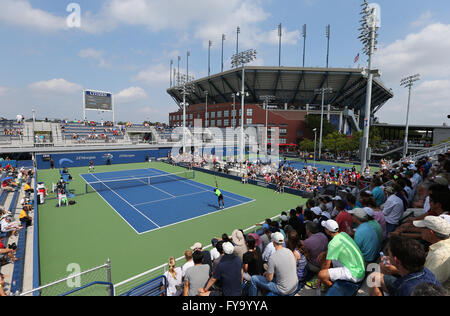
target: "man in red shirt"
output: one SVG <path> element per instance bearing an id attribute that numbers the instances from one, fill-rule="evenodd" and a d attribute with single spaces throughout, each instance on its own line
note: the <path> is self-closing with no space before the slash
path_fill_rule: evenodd
<path id="1" fill-rule="evenodd" d="M 335 207 L 338 212 L 338 214 L 336 218 L 336 222 L 338 223 L 339 227 L 339 232 L 344 232 L 351 236 L 353 236 L 354 233 L 352 228 L 353 226 L 353 219 L 351 215 L 345 210 L 345 204 L 342 200 L 338 200 L 336 201 L 335 202 Z"/>

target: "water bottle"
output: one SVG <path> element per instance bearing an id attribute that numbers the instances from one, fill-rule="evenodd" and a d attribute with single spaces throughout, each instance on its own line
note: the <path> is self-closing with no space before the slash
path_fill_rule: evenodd
<path id="1" fill-rule="evenodd" d="M 385 266 L 390 265 L 389 258 L 388 259 L 382 251 L 380 254 L 380 255 L 383 261 L 383 263 Z"/>

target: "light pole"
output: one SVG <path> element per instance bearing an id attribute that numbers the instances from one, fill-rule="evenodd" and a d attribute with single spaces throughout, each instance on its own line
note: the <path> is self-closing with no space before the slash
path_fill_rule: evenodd
<path id="1" fill-rule="evenodd" d="M 282 24 L 280 23 L 278 27 L 279 44 L 279 67 L 281 67 L 281 52 L 282 36 Z"/>
<path id="2" fill-rule="evenodd" d="M 207 128 L 209 124 L 208 123 L 209 118 L 208 115 L 208 91 L 205 91 L 206 101 L 205 106 L 206 104 L 205 120 L 205 128 Z"/>
<path id="3" fill-rule="evenodd" d="M 360 30 L 362 34 L 358 37 L 362 42 L 364 46 L 364 53 L 369 57 L 368 62 L 368 70 L 367 68 L 368 78 L 366 97 L 365 112 L 363 140 L 361 152 L 361 170 L 363 173 L 367 165 L 368 152 L 370 129 L 371 109 L 373 77 L 374 73 L 372 69 L 372 58 L 376 48 L 376 38 L 378 37 L 377 30 L 379 29 L 380 23 L 377 16 L 381 12 L 377 12 L 377 6 L 369 5 L 366 0 L 364 2 L 361 6 L 362 8 L 361 15 L 362 17 Z"/>
<path id="4" fill-rule="evenodd" d="M 239 52 L 239 35 L 241 31 L 239 25 L 237 28 L 237 35 L 236 50 L 236 54 L 240 53 Z"/>
<path id="5" fill-rule="evenodd" d="M 178 56 L 178 68 L 177 81 L 177 85 L 180 85 L 180 64 L 181 58 L 182 57 Z"/>
<path id="6" fill-rule="evenodd" d="M 210 63 L 210 54 L 212 45 L 212 41 L 209 41 L 208 44 L 208 77 L 210 77 L 211 70 Z"/>
<path id="7" fill-rule="evenodd" d="M 330 43 L 331 27 L 330 25 L 327 25 L 326 28 L 327 45 L 327 51 L 326 68 L 330 67 L 329 66 L 329 53 Z"/>
<path id="8" fill-rule="evenodd" d="M 187 51 L 187 76 L 189 79 L 189 63 L 190 51 Z"/>
<path id="9" fill-rule="evenodd" d="M 35 125 L 36 117 L 35 113 L 36 115 L 36 110 L 34 109 L 32 109 L 33 121 L 33 131 L 32 135 L 33 143 L 35 143 Z"/>
<path id="10" fill-rule="evenodd" d="M 173 60 L 170 60 L 170 88 L 172 88 L 172 74 Z"/>
<path id="11" fill-rule="evenodd" d="M 233 128 L 236 128 L 236 111 L 235 107 L 236 103 L 236 94 L 234 93 L 232 94 L 233 102 L 233 116 L 232 114 L 233 120 Z"/>
<path id="12" fill-rule="evenodd" d="M 221 66 L 221 72 L 225 71 L 224 70 L 224 42 L 226 39 L 226 35 L 224 34 L 222 34 L 222 51 Z"/>
<path id="13" fill-rule="evenodd" d="M 412 87 L 414 86 L 414 83 L 420 80 L 420 74 L 415 74 L 417 75 L 407 77 L 401 80 L 401 86 L 402 86 L 409 89 L 408 100 L 407 113 L 406 122 L 406 126 L 404 144 L 403 158 L 407 158 L 406 157 L 408 153 L 408 146 L 409 126 L 409 120 L 410 104 Z"/>
<path id="14" fill-rule="evenodd" d="M 316 151 L 317 135 L 317 128 L 315 128 L 314 130 L 313 128 L 314 135 L 315 133 L 314 148 L 314 168 L 316 165 Z"/>
<path id="15" fill-rule="evenodd" d="M 245 64 L 249 63 L 256 59 L 257 51 L 252 49 L 236 54 L 232 56 L 232 67 L 237 68 L 240 64 L 242 67 L 242 89 L 240 93 L 241 98 L 241 139 L 240 158 L 240 162 L 244 162 L 245 154 L 245 147 L 244 128 L 245 124 L 244 120 L 245 116 L 245 96 L 249 94 L 245 92 Z"/>
<path id="16" fill-rule="evenodd" d="M 193 85 L 190 83 L 195 79 L 192 77 L 188 77 L 185 75 L 179 75 L 180 79 L 178 87 L 179 91 L 182 93 L 183 97 L 183 153 L 186 153 L 186 104 L 187 106 L 186 100 L 186 96 L 193 92 L 195 89 Z"/>
<path id="17" fill-rule="evenodd" d="M 268 147 L 268 108 L 269 102 L 275 100 L 276 98 L 275 96 L 271 95 L 267 95 L 265 96 L 260 96 L 260 100 L 263 100 L 266 114 L 265 127 L 265 131 L 264 148 L 265 152 L 266 162 L 268 161 L 267 157 Z"/>
<path id="18" fill-rule="evenodd" d="M 303 69 L 305 66 L 305 62 L 306 46 L 307 29 L 307 25 L 305 23 L 303 26 L 302 34 L 304 39 L 303 52 Z"/>
<path id="19" fill-rule="evenodd" d="M 322 96 L 321 115 L 320 137 L 319 144 L 319 159 L 321 159 L 322 152 L 323 136 L 323 125 L 324 107 L 324 103 L 325 93 L 331 93 L 333 92 L 332 88 L 323 88 L 319 89 L 315 89 L 315 93 L 317 94 L 321 94 Z"/>

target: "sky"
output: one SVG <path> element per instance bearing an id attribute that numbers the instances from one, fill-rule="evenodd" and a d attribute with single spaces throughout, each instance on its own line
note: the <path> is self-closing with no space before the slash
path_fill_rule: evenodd
<path id="1" fill-rule="evenodd" d="M 186 52 L 190 51 L 189 72 L 197 78 L 205 77 L 208 70 L 208 41 L 212 40 L 211 61 L 211 74 L 221 72 L 221 36 L 225 34 L 225 70 L 231 68 L 230 58 L 236 49 L 236 27 L 240 25 L 239 50 L 255 48 L 259 55 L 253 65 L 278 66 L 278 40 L 277 27 L 281 22 L 283 29 L 282 66 L 301 66 L 303 46 L 302 25 L 307 24 L 306 67 L 324 67 L 326 63 L 326 47 L 325 26 L 331 24 L 330 67 L 362 67 L 368 62 L 359 40 L 360 0 L 87 0 L 72 1 L 58 0 L 0 0 L 0 35 L 2 42 L 0 53 L 0 116 L 13 118 L 20 113 L 29 118 L 34 108 L 38 117 L 82 119 L 82 89 L 89 89 L 112 92 L 115 96 L 116 120 L 140 123 L 146 120 L 168 122 L 168 113 L 177 110 L 177 105 L 166 92 L 170 82 L 170 59 L 177 68 L 177 57 L 181 56 L 181 70 L 186 70 Z M 421 79 L 412 89 L 410 123 L 440 125 L 448 122 L 447 116 L 450 112 L 450 1 L 446 0 L 377 0 L 381 10 L 378 50 L 374 57 L 374 65 L 382 72 L 381 81 L 396 94 L 377 114 L 382 123 L 405 124 L 408 90 L 400 86 L 401 78 L 421 73 Z M 89 112 L 89 119 L 111 119 L 108 113 Z M 353 63 L 358 52 L 362 55 L 357 65 Z"/>

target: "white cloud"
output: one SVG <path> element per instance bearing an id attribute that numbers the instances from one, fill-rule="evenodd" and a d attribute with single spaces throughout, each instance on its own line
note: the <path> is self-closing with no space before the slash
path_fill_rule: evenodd
<path id="1" fill-rule="evenodd" d="M 382 67 L 384 80 L 390 80 L 394 79 L 399 82 L 402 76 L 406 76 L 419 73 L 424 76 L 446 78 L 450 72 L 450 58 L 448 58 L 448 51 L 450 51 L 450 25 L 437 23 L 429 25 L 417 33 L 413 33 L 406 36 L 406 38 L 399 40 L 381 49 L 375 56 L 375 65 Z"/>
<path id="2" fill-rule="evenodd" d="M 65 18 L 56 16 L 42 10 L 33 8 L 29 2 L 25 0 L 2 0 L 1 3 L 0 18 L 0 22 L 21 27 L 29 28 L 34 30 L 47 31 L 58 31 L 68 29 Z"/>
<path id="3" fill-rule="evenodd" d="M 83 87 L 77 84 L 69 82 L 64 79 L 53 79 L 46 81 L 42 81 L 30 84 L 29 87 L 33 92 L 40 94 L 44 94 L 49 92 L 59 94 L 69 94 L 79 92 L 81 93 Z"/>
<path id="4" fill-rule="evenodd" d="M 406 120 L 406 108 L 408 97 L 408 90 L 400 87 L 400 80 L 405 77 L 416 74 L 421 74 L 421 81 L 417 83 L 412 92 L 412 101 L 410 117 L 410 122 L 416 124 L 426 124 L 441 125 L 445 120 L 449 110 L 450 90 L 450 82 L 447 77 L 450 72 L 450 60 L 447 55 L 450 50 L 450 25 L 435 23 L 427 26 L 417 32 L 409 34 L 404 38 L 398 40 L 393 43 L 381 48 L 375 56 L 375 64 L 383 73 L 381 78 L 388 87 L 393 88 L 395 95 L 393 100 L 389 101 L 378 114 L 381 120 L 390 123 L 399 123 L 404 124 Z"/>
<path id="5" fill-rule="evenodd" d="M 258 42 L 262 44 L 278 45 L 279 43 L 278 26 L 277 28 L 267 32 L 264 32 L 258 35 Z M 282 27 L 282 44 L 285 45 L 295 45 L 297 44 L 299 39 L 300 39 L 300 31 L 298 30 L 293 31 L 289 32 L 286 28 Z"/>
<path id="6" fill-rule="evenodd" d="M 143 88 L 139 87 L 131 87 L 121 91 L 115 96 L 115 100 L 119 103 L 127 103 L 134 102 L 140 100 L 146 99 L 148 98 L 147 94 Z"/>
<path id="7" fill-rule="evenodd" d="M 432 23 L 432 19 L 433 15 L 429 10 L 425 12 L 418 18 L 418 19 L 411 23 L 411 26 L 414 27 L 423 27 L 427 25 Z"/>
<path id="8" fill-rule="evenodd" d="M 169 85 L 170 77 L 170 68 L 161 64 L 157 64 L 159 65 L 152 66 L 140 72 L 134 77 L 133 76 L 132 81 L 143 82 L 150 86 L 159 85 L 164 84 Z"/>
<path id="9" fill-rule="evenodd" d="M 78 55 L 80 57 L 86 59 L 91 59 L 95 60 L 99 63 L 99 67 L 104 68 L 111 66 L 105 61 L 104 57 L 104 52 L 102 51 L 91 48 L 86 48 L 88 49 L 81 50 Z"/>
<path id="10" fill-rule="evenodd" d="M 5 96 L 10 90 L 10 89 L 6 87 L 0 86 L 0 96 Z"/>

